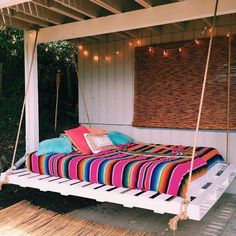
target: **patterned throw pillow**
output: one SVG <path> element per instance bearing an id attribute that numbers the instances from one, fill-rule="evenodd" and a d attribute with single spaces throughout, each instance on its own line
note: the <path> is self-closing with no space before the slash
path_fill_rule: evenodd
<path id="1" fill-rule="evenodd" d="M 88 145 L 92 151 L 93 153 L 97 153 L 101 151 L 117 148 L 115 146 L 110 139 L 107 134 L 98 134 L 86 133 L 84 134 L 85 140 L 86 140 Z"/>
<path id="2" fill-rule="evenodd" d="M 91 150 L 88 145 L 84 137 L 84 133 L 89 133 L 88 129 L 86 127 L 82 126 L 76 128 L 68 130 L 65 130 L 65 132 L 68 137 L 74 145 L 77 149 L 78 148 L 81 153 L 86 154 L 91 154 Z"/>

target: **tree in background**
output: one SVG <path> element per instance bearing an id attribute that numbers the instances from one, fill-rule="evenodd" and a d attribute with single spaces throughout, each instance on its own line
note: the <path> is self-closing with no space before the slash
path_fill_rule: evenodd
<path id="1" fill-rule="evenodd" d="M 74 110 L 78 101 L 77 90 L 77 79 L 75 75 L 75 69 L 72 62 L 73 58 L 77 58 L 77 48 L 75 44 L 72 44 L 66 41 L 59 41 L 50 43 L 38 45 L 39 82 L 39 98 L 40 120 L 40 134 L 42 139 L 55 135 L 53 132 L 54 112 L 55 100 L 55 81 L 56 71 L 60 69 L 62 76 L 59 104 L 58 124 L 61 125 L 61 131 L 66 126 L 73 125 L 73 123 L 77 123 L 77 117 L 74 119 L 67 115 L 66 110 L 70 109 Z M 0 162 L 3 156 L 9 156 L 11 155 L 19 119 L 20 111 L 22 106 L 24 91 L 24 33 L 20 30 L 4 27 L 0 27 L 0 61 L 3 65 L 3 99 L 0 99 L 0 148 L 1 152 L 0 157 Z M 24 128 L 22 128 L 22 132 L 20 146 L 24 150 Z M 74 91 L 68 92 L 68 88 Z"/>

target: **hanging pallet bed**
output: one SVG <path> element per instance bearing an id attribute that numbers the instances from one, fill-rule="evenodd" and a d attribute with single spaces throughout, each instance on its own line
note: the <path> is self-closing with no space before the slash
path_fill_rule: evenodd
<path id="1" fill-rule="evenodd" d="M 18 185 L 22 187 L 28 187 L 38 189 L 41 191 L 47 191 L 56 192 L 66 196 L 70 195 L 87 198 L 94 199 L 100 202 L 108 202 L 120 204 L 128 208 L 137 207 L 152 210 L 156 213 L 165 214 L 163 213 L 178 214 L 182 200 L 182 198 L 166 194 L 162 194 L 152 191 L 145 191 L 120 187 L 116 187 L 108 185 L 92 183 L 80 180 L 74 180 L 46 175 L 41 175 L 36 173 L 28 172 L 27 169 L 19 169 L 13 171 L 13 174 L 9 176 L 9 184 Z M 188 214 L 190 219 L 200 221 L 225 191 L 232 181 L 236 174 L 234 165 L 221 165 L 221 168 L 216 168 L 206 175 L 196 180 L 191 183 L 192 189 L 197 191 L 191 193 L 191 201 L 188 207 Z M 4 179 L 4 172 L 0 177 Z"/>

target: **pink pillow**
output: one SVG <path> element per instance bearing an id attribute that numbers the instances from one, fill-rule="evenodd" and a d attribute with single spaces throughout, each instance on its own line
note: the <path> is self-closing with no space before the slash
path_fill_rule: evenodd
<path id="1" fill-rule="evenodd" d="M 90 154 L 92 153 L 91 150 L 88 145 L 84 137 L 85 132 L 86 133 L 90 133 L 88 129 L 86 127 L 82 126 L 76 128 L 68 130 L 65 130 L 65 132 L 68 137 L 75 146 L 75 147 L 79 149 L 81 153 L 86 154 Z"/>
<path id="2" fill-rule="evenodd" d="M 99 134 L 107 134 L 107 131 L 104 129 L 94 128 L 90 127 L 86 127 L 89 131 L 90 133 Z"/>

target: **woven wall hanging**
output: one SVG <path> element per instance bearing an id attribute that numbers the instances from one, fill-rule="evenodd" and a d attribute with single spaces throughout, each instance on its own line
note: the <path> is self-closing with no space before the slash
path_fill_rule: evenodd
<path id="1" fill-rule="evenodd" d="M 182 42 L 152 46 L 152 51 L 149 46 L 135 48 L 135 86 L 134 109 L 134 115 L 133 126 L 146 127 L 177 128 L 191 129 L 195 128 L 199 104 L 202 83 L 204 75 L 204 69 L 206 61 L 208 44 L 209 39 L 200 39 L 197 43 L 193 41 L 189 42 Z M 226 129 L 227 121 L 227 72 L 228 50 L 228 42 L 227 37 L 218 37 L 214 39 L 213 44 L 206 89 L 206 94 L 203 106 L 203 111 L 200 129 Z M 230 116 L 230 129 L 236 130 L 236 41 L 234 36 L 231 44 L 232 48 L 231 61 Z"/>

